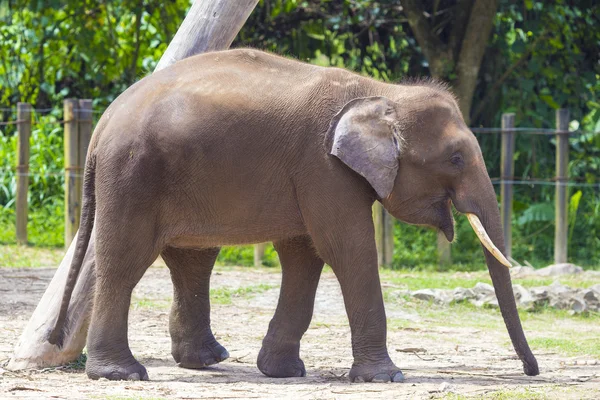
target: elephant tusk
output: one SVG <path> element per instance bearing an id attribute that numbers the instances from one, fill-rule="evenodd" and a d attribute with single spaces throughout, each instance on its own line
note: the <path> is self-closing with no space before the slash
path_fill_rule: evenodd
<path id="1" fill-rule="evenodd" d="M 481 242 L 486 248 L 499 262 L 507 267 L 512 267 L 511 263 L 507 260 L 500 250 L 494 245 L 482 224 L 479 218 L 475 214 L 469 213 L 465 213 L 473 229 Z"/>

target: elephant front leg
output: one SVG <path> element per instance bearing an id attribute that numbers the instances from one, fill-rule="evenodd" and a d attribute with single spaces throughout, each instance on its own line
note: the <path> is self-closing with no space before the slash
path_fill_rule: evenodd
<path id="1" fill-rule="evenodd" d="M 268 332 L 264 339 L 257 361 L 258 368 L 266 375 L 272 377 L 300 377 L 306 374 L 304 364 L 299 356 L 300 340 L 307 329 L 312 317 L 315 295 L 324 262 L 318 257 L 309 237 L 303 236 L 275 242 L 274 246 L 278 253 L 282 266 L 282 282 L 278 304 L 275 314 L 270 323 Z"/>
<path id="2" fill-rule="evenodd" d="M 339 281 L 351 329 L 354 362 L 348 376 L 352 382 L 400 382 L 404 380 L 402 372 L 394 364 L 388 354 L 386 342 L 387 327 L 383 299 L 379 277 L 373 225 L 369 207 L 366 213 L 359 209 L 327 224 L 322 223 L 325 219 L 321 218 L 311 225 L 311 236 L 322 258 L 331 266 Z"/>
<path id="3" fill-rule="evenodd" d="M 228 358 L 230 353 L 213 337 L 210 325 L 210 303 L 209 298 L 210 278 L 212 270 L 220 249 L 215 248 L 200 250 L 169 247 L 162 252 L 162 256 L 170 270 L 174 291 L 174 298 L 170 316 L 169 329 L 172 340 L 172 355 L 180 367 L 197 369 L 218 363 Z"/>
<path id="4" fill-rule="evenodd" d="M 377 267 L 376 251 L 369 251 L 364 254 L 354 253 L 349 253 L 346 262 L 339 265 L 332 266 L 340 283 L 351 329 L 354 362 L 348 376 L 352 382 L 402 382 L 404 377 L 401 371 L 390 359 L 386 343 L 387 332 L 385 311 Z"/>

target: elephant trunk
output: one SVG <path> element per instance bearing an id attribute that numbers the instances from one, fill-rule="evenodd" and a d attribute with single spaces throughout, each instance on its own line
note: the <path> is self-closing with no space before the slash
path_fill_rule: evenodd
<path id="1" fill-rule="evenodd" d="M 487 264 L 502 315 L 515 351 L 523 363 L 525 375 L 534 376 L 539 374 L 538 364 L 528 345 L 521 323 L 517 309 L 512 287 L 511 277 L 509 270 L 501 261 L 503 257 L 494 256 L 488 246 L 482 245 Z M 504 252 L 505 248 L 498 205 L 495 193 L 490 181 L 485 190 L 486 194 L 484 203 L 476 208 L 482 223 L 483 228 L 499 252 Z"/>

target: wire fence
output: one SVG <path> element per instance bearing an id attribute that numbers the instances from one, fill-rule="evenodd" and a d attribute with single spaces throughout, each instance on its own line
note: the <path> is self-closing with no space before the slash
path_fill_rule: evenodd
<path id="1" fill-rule="evenodd" d="M 551 186 L 556 188 L 557 231 L 556 229 L 557 242 L 566 248 L 566 225 L 559 226 L 558 221 L 566 218 L 566 196 L 568 187 L 581 188 L 600 189 L 600 180 L 578 179 L 574 177 L 569 177 L 567 171 L 569 147 L 568 138 L 585 135 L 598 135 L 600 132 L 580 130 L 568 130 L 569 115 L 568 110 L 557 110 L 557 128 L 514 127 L 514 114 L 504 114 L 502 118 L 502 127 L 471 127 L 471 132 L 478 134 L 498 134 L 502 136 L 501 155 L 501 176 L 491 178 L 492 185 L 500 186 L 500 200 L 503 216 L 503 224 L 507 246 L 507 255 L 511 257 L 511 229 L 513 193 L 512 186 L 546 187 Z M 72 223 L 68 230 L 74 233 L 78 227 L 78 219 L 81 191 L 83 165 L 94 121 L 91 117 L 101 115 L 104 111 L 91 108 L 91 100 L 70 99 L 65 101 L 65 108 L 28 108 L 23 102 L 16 108 L 0 108 L 0 112 L 10 112 L 16 115 L 16 119 L 0 122 L 0 127 L 16 125 L 20 146 L 28 146 L 32 126 L 41 125 L 52 125 L 63 126 L 65 137 L 65 165 L 61 172 L 36 171 L 30 171 L 28 162 L 29 152 L 28 148 L 25 155 L 19 154 L 18 166 L 0 169 L 0 175 L 12 174 L 17 181 L 17 187 L 25 185 L 26 194 L 28 177 L 63 178 L 66 184 L 65 195 L 65 212 L 70 212 Z M 517 134 L 551 136 L 556 138 L 557 165 L 556 176 L 552 178 L 531 178 L 514 176 L 514 139 Z M 21 209 L 21 214 L 25 211 L 25 217 L 16 217 L 22 223 L 21 231 L 26 228 L 26 202 L 21 194 L 21 199 L 16 201 L 17 210 Z M 566 262 L 566 249 L 564 252 L 556 262 Z M 380 243 L 394 243 L 388 238 L 381 238 Z M 42 121 L 39 117 L 49 114 L 57 119 L 46 118 Z M 381 264 L 388 264 L 384 256 L 380 254 Z M 382 249 L 381 254 L 393 254 L 388 250 Z M 65 236 L 65 243 L 69 243 L 71 238 Z M 381 232 L 390 231 L 381 228 Z"/>

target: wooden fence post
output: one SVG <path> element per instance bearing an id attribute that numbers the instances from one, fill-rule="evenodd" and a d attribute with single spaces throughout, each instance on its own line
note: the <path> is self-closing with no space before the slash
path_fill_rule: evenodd
<path id="1" fill-rule="evenodd" d="M 81 179 L 81 172 L 78 165 L 79 142 L 77 112 L 79 102 L 75 99 L 64 99 L 64 152 L 65 174 L 65 248 L 68 248 L 76 233 L 79 227 L 80 209 L 80 195 Z"/>
<path id="2" fill-rule="evenodd" d="M 93 123 L 92 116 L 92 99 L 80 99 L 78 103 L 78 119 L 79 127 L 78 125 L 79 142 L 78 165 L 80 169 L 80 174 L 82 174 L 85 166 L 87 152 L 92 134 L 92 127 Z M 81 186 L 80 192 L 81 194 L 79 198 L 81 203 L 83 191 Z M 83 185 L 83 179 L 80 179 L 81 185 Z"/>
<path id="3" fill-rule="evenodd" d="M 444 233 L 440 231 L 437 234 L 437 244 L 438 260 L 440 265 L 447 265 L 451 264 L 452 260 L 451 253 L 451 245 L 448 241 Z"/>
<path id="4" fill-rule="evenodd" d="M 567 262 L 568 209 L 567 192 L 569 148 L 569 135 L 568 131 L 570 114 L 568 109 L 558 109 L 556 112 L 556 155 L 555 218 L 556 222 L 555 229 L 555 239 L 554 260 L 555 264 Z"/>
<path id="5" fill-rule="evenodd" d="M 372 213 L 375 232 L 375 238 L 377 250 L 378 266 L 391 266 L 393 261 L 394 237 L 394 219 L 383 207 L 381 203 L 375 202 L 373 205 Z"/>
<path id="6" fill-rule="evenodd" d="M 504 236 L 505 248 L 506 246 L 505 254 L 508 258 L 512 257 L 512 233 L 511 226 L 513 206 L 513 184 L 506 181 L 512 181 L 514 176 L 514 159 L 515 135 L 512 130 L 515 126 L 515 113 L 506 113 L 502 115 L 501 158 L 501 217 Z"/>
<path id="7" fill-rule="evenodd" d="M 267 243 L 262 243 L 258 244 L 254 244 L 254 267 L 258 267 L 262 266 L 262 261 L 264 257 L 265 252 Z"/>
<path id="8" fill-rule="evenodd" d="M 383 265 L 388 267 L 392 266 L 393 261 L 394 247 L 394 217 L 383 208 L 383 243 L 384 247 L 383 252 Z"/>
<path id="9" fill-rule="evenodd" d="M 377 258 L 378 266 L 384 265 L 384 232 L 383 209 L 382 204 L 377 201 L 373 204 L 372 210 L 375 238 L 377 253 Z"/>
<path id="10" fill-rule="evenodd" d="M 17 105 L 17 128 L 18 132 L 17 151 L 17 164 L 16 168 L 17 176 L 16 182 L 17 186 L 16 195 L 16 235 L 17 243 L 23 245 L 27 244 L 28 239 L 27 234 L 28 206 L 29 161 L 30 153 L 30 147 L 29 143 L 31 131 L 31 104 L 19 102 Z"/>

